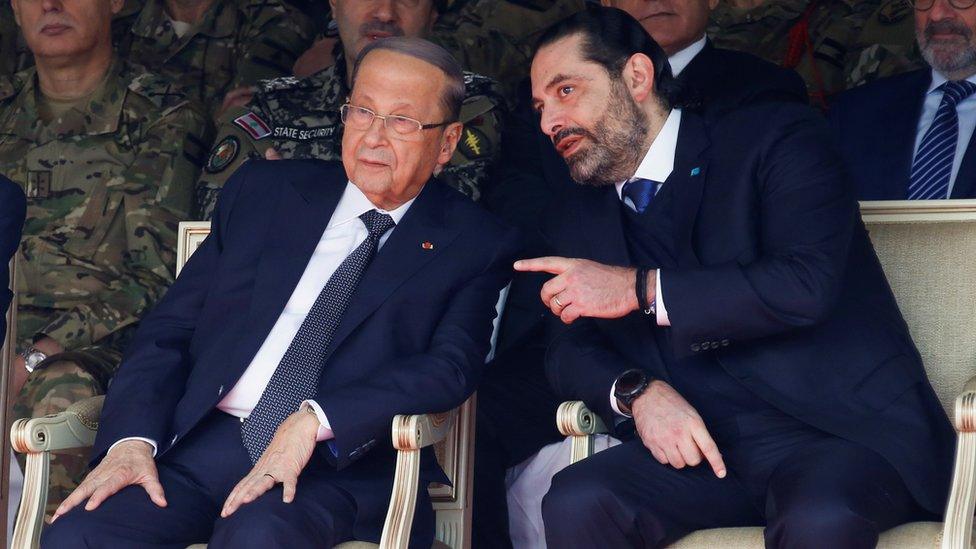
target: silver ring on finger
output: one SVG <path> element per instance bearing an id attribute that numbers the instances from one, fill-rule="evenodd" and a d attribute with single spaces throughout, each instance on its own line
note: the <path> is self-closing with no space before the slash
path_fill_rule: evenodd
<path id="1" fill-rule="evenodd" d="M 278 482 L 277 480 L 272 474 L 268 473 L 264 473 L 263 476 L 266 476 L 270 478 L 276 483 Z"/>
<path id="2" fill-rule="evenodd" d="M 559 301 L 558 296 L 554 296 L 552 299 L 559 308 L 562 309 L 566 307 Z"/>

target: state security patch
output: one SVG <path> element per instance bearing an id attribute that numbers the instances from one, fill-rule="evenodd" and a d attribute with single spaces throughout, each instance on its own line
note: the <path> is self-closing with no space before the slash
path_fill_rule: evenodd
<path id="1" fill-rule="evenodd" d="M 234 136 L 227 136 L 212 150 L 205 168 L 206 172 L 212 174 L 219 173 L 228 167 L 238 156 L 240 149 L 240 141 Z"/>

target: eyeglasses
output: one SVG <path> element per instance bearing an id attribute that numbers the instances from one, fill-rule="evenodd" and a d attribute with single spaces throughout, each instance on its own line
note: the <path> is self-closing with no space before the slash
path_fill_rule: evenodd
<path id="1" fill-rule="evenodd" d="M 385 128 L 392 131 L 392 135 L 396 137 L 410 137 L 423 130 L 445 126 L 453 123 L 449 121 L 431 124 L 424 124 L 418 120 L 404 116 L 394 115 L 380 115 L 367 108 L 346 103 L 340 107 L 341 122 L 357 130 L 368 130 L 377 118 L 382 120 Z"/>
<path id="2" fill-rule="evenodd" d="M 928 11 L 933 7 L 935 0 L 907 0 L 909 4 L 919 11 Z M 948 0 L 949 4 L 955 9 L 964 10 L 971 8 L 976 4 L 976 0 Z"/>

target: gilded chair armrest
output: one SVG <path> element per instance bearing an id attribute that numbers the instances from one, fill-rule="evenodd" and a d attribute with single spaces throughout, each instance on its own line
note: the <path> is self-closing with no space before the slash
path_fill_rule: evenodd
<path id="1" fill-rule="evenodd" d="M 26 454 L 26 464 L 24 472 L 24 486 L 14 528 L 12 547 L 27 549 L 34 549 L 38 547 L 47 502 L 50 456 L 52 452 L 91 446 L 94 441 L 104 397 L 98 396 L 75 403 L 60 413 L 38 418 L 20 419 L 12 425 L 10 434 L 12 446 L 16 452 Z"/>
<path id="2" fill-rule="evenodd" d="M 105 396 L 96 396 L 73 404 L 61 413 L 37 418 L 23 419 L 16 421 L 11 428 L 11 442 L 14 450 L 19 453 L 52 452 L 76 448 L 88 447 L 92 445 L 97 431 L 99 417 Z"/>
<path id="3" fill-rule="evenodd" d="M 599 416 L 588 409 L 583 401 L 569 401 L 561 403 L 557 411 L 556 424 L 561 434 L 572 438 L 570 464 L 575 463 L 590 456 L 594 453 L 594 446 L 593 435 L 608 432 L 603 422 Z"/>
<path id="4" fill-rule="evenodd" d="M 957 432 L 957 442 L 955 460 L 951 489 L 944 520 L 942 543 L 942 549 L 969 549 L 973 543 L 973 517 L 976 510 L 976 377 L 972 377 L 964 386 L 963 392 L 955 399 L 954 426 Z"/>
<path id="5" fill-rule="evenodd" d="M 394 481 L 390 504 L 380 542 L 380 549 L 407 549 L 419 490 L 420 450 L 444 439 L 456 420 L 458 411 L 454 410 L 446 413 L 413 415 L 398 415 L 394 417 L 392 429 L 392 444 L 398 451 Z"/>

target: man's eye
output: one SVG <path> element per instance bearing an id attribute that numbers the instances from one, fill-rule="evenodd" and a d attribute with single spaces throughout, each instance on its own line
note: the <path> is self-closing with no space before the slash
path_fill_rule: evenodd
<path id="1" fill-rule="evenodd" d="M 572 86 L 564 86 L 559 89 L 559 93 L 561 96 L 565 96 L 570 94 L 574 91 L 574 87 Z"/>

